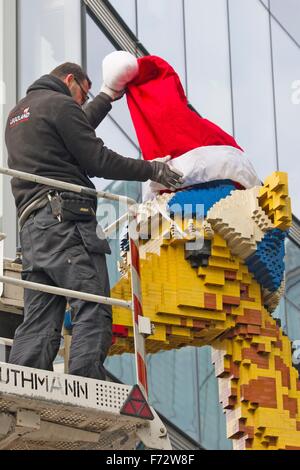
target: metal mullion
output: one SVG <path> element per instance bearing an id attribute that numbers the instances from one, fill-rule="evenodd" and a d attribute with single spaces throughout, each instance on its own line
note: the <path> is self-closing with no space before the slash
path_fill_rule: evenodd
<path id="1" fill-rule="evenodd" d="M 129 33 L 127 34 L 123 26 L 119 24 L 118 20 L 114 17 L 113 13 L 109 10 L 101 0 L 84 0 L 84 1 L 88 8 L 93 14 L 101 25 L 104 30 L 111 36 L 113 42 L 115 42 L 120 48 L 126 49 L 138 56 L 141 57 L 148 53 L 145 49 L 138 46 L 139 41 L 134 39 L 130 37 Z"/>
<path id="2" fill-rule="evenodd" d="M 183 26 L 184 46 L 184 57 L 185 75 L 186 95 L 188 98 L 188 75 L 187 56 L 187 46 L 186 27 L 186 19 L 185 10 L 186 6 L 185 4 L 185 0 L 182 0 L 182 4 L 183 20 Z"/>
<path id="3" fill-rule="evenodd" d="M 85 71 L 87 70 L 87 52 L 86 54 L 87 48 L 87 44 L 86 23 L 86 19 L 87 11 L 85 1 L 81 0 L 81 60 L 82 66 Z"/>
<path id="4" fill-rule="evenodd" d="M 231 44 L 231 40 L 230 19 L 230 11 L 229 0 L 226 0 L 227 12 L 227 16 L 228 36 L 228 42 L 229 60 L 230 80 L 231 103 L 232 113 L 232 134 L 234 138 L 235 136 L 235 121 L 234 106 L 234 102 L 233 81 L 233 69 L 232 65 Z"/>
<path id="5" fill-rule="evenodd" d="M 272 25 L 270 10 L 270 0 L 268 0 L 269 12 L 268 17 L 269 15 L 269 27 L 270 49 L 271 66 L 272 88 L 273 103 L 274 123 L 275 144 L 276 154 L 276 161 L 277 171 L 279 171 L 279 151 L 278 144 L 277 123 L 277 113 L 276 100 L 275 81 L 274 60 L 273 46 Z"/>
<path id="6" fill-rule="evenodd" d="M 261 1 L 263 0 L 258 0 L 261 5 L 269 12 L 269 14 L 278 25 L 288 36 L 295 45 L 300 49 L 300 45 L 299 43 L 288 30 L 278 19 L 273 13 L 271 10 L 270 4 L 268 1 L 268 7 Z"/>
<path id="7" fill-rule="evenodd" d="M 105 19 L 108 21 L 106 25 L 107 27 L 111 25 L 114 26 L 118 26 L 118 24 L 111 14 L 107 12 L 106 8 L 101 8 L 98 4 L 93 2 L 94 7 L 95 9 L 103 19 L 104 21 Z M 128 40 L 126 36 L 116 28 L 117 29 L 114 29 L 115 36 L 124 44 L 129 48 L 132 50 L 132 45 Z"/>

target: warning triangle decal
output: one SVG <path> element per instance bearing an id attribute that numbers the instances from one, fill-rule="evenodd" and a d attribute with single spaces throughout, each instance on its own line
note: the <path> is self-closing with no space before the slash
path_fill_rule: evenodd
<path id="1" fill-rule="evenodd" d="M 132 389 L 129 395 L 120 412 L 120 414 L 130 416 L 134 416 L 139 418 L 153 420 L 154 418 L 149 405 L 142 393 L 138 385 L 135 385 Z"/>

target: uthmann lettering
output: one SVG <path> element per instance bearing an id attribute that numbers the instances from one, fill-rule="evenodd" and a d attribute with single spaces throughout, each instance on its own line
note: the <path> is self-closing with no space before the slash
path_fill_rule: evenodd
<path id="1" fill-rule="evenodd" d="M 47 376 L 40 377 L 37 373 L 33 372 L 29 373 L 11 368 L 6 368 L 0 367 L 0 383 L 17 387 L 24 388 L 29 386 L 31 390 L 49 392 L 47 393 L 59 392 L 64 396 L 72 396 L 76 398 L 84 398 L 88 399 L 88 384 L 83 382 L 83 384 L 76 380 L 70 381 L 67 379 L 62 379 L 56 376 L 52 377 Z"/>

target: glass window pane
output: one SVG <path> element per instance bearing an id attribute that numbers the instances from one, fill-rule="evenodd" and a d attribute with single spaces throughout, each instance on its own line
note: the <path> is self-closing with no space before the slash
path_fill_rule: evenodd
<path id="1" fill-rule="evenodd" d="M 188 97 L 193 106 L 198 110 L 200 114 L 224 128 L 227 132 L 232 133 L 232 114 L 230 80 L 228 30 L 226 0 L 190 0 L 185 3 L 186 31 L 187 65 L 188 77 Z"/>
<path id="2" fill-rule="evenodd" d="M 87 71 L 93 83 L 91 92 L 96 96 L 100 91 L 102 80 L 102 62 L 105 56 L 114 51 L 115 51 L 115 48 L 89 15 L 86 18 L 87 40 Z M 124 98 L 114 103 L 110 114 L 124 130 L 136 145 L 138 146 L 136 135 L 132 122 L 125 97 Z M 112 145 L 112 150 L 116 150 L 122 154 L 122 149 L 117 149 Z"/>
<path id="3" fill-rule="evenodd" d="M 260 178 L 263 179 L 276 169 L 276 152 L 274 122 L 274 114 L 269 30 L 269 18 L 267 10 L 258 2 L 250 0 L 230 0 L 230 25 L 233 83 L 233 91 L 235 134 L 238 142 L 246 152 L 253 164 Z"/>
<path id="4" fill-rule="evenodd" d="M 183 23 L 183 17 L 182 0 L 165 0 L 160 2 L 151 0 L 138 0 L 138 35 L 139 39 L 152 55 L 157 55 L 169 62 L 179 75 L 185 88 L 184 42 Z"/>
<path id="5" fill-rule="evenodd" d="M 299 0 L 270 0 L 270 7 L 272 13 L 294 38 L 300 44 L 300 30 L 299 26 L 300 10 L 300 4 Z"/>
<path id="6" fill-rule="evenodd" d="M 291 301 L 287 298 L 286 299 L 287 329 L 287 333 L 289 337 L 292 341 L 299 340 L 300 340 L 300 308 L 296 308 L 298 307 Z"/>
<path id="7" fill-rule="evenodd" d="M 110 0 L 111 5 L 115 8 L 118 13 L 122 18 L 134 34 L 136 34 L 136 19 L 135 0 Z"/>
<path id="8" fill-rule="evenodd" d="M 197 408 L 197 386 L 195 369 L 196 365 L 194 348 L 183 348 L 179 351 L 168 351 L 149 356 L 148 368 L 149 378 L 149 392 L 151 403 L 155 408 L 186 433 L 199 442 L 199 411 Z"/>
<path id="9" fill-rule="evenodd" d="M 120 356 L 116 356 L 108 357 L 105 362 L 105 368 L 121 381 L 126 384 L 132 385 L 136 384 L 136 375 L 134 358 L 134 354 L 123 354 Z"/>
<path id="10" fill-rule="evenodd" d="M 18 39 L 20 75 L 19 78 L 19 98 L 24 96 L 29 85 L 43 74 L 47 74 L 57 66 L 67 61 L 81 64 L 81 13 L 80 0 L 48 0 L 46 1 L 36 0 L 19 1 L 19 35 Z"/>
<path id="11" fill-rule="evenodd" d="M 286 287 L 285 292 L 286 302 L 287 330 L 289 337 L 293 340 L 300 340 L 300 298 L 299 294 L 300 288 L 300 248 L 289 239 L 286 243 L 286 255 L 285 259 L 286 271 Z"/>
<path id="12" fill-rule="evenodd" d="M 288 329 L 287 320 L 287 314 L 286 310 L 287 304 L 285 296 L 283 297 L 282 297 L 276 309 L 272 314 L 272 317 L 280 320 L 280 325 L 285 333 L 287 334 Z"/>
<path id="13" fill-rule="evenodd" d="M 96 131 L 96 133 L 104 142 L 105 146 L 111 149 L 124 156 L 138 159 L 140 155 L 139 150 L 135 147 L 121 130 L 114 123 L 108 116 L 102 122 Z M 98 190 L 102 190 L 110 184 L 112 180 L 107 180 L 99 178 L 94 178 L 93 182 Z"/>
<path id="14" fill-rule="evenodd" d="M 300 50 L 279 26 L 276 22 L 272 21 L 273 46 L 275 86 L 276 104 L 277 127 L 279 154 L 279 166 L 280 170 L 289 172 L 289 186 L 292 199 L 292 210 L 299 219 L 300 215 L 299 181 L 300 167 L 300 134 L 299 130 L 300 110 L 300 85 L 298 85 L 298 91 L 293 89 L 294 85 L 300 78 Z"/>
<path id="15" fill-rule="evenodd" d="M 114 51 L 115 51 L 115 48 L 109 40 L 100 29 L 94 21 L 89 15 L 86 15 L 86 31 L 87 39 L 86 37 L 87 45 L 86 51 L 87 57 L 87 68 L 88 74 L 92 81 L 92 87 L 91 92 L 95 95 L 99 93 L 102 82 L 102 62 L 105 56 Z"/>
<path id="16" fill-rule="evenodd" d="M 215 369 L 212 363 L 210 347 L 196 348 L 197 354 L 197 369 L 194 371 L 198 378 L 198 383 L 197 385 L 199 397 L 199 404 L 200 414 L 199 418 L 200 426 L 200 443 L 207 449 L 215 449 L 232 450 L 232 441 L 226 438 L 226 421 L 222 406 L 219 402 L 218 380 L 215 375 Z"/>

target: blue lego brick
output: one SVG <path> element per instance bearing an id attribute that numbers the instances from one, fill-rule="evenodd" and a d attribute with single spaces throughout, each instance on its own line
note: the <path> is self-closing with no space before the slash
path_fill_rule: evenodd
<path id="1" fill-rule="evenodd" d="M 284 232 L 279 229 L 274 229 L 267 232 L 262 241 L 257 244 L 257 250 L 246 261 L 249 270 L 254 276 L 256 280 L 260 283 L 262 287 L 266 288 L 272 292 L 275 292 L 280 286 L 283 279 L 285 266 L 284 265 L 285 247 L 284 242 L 288 232 Z"/>
<path id="2" fill-rule="evenodd" d="M 229 180 L 218 180 L 193 186 L 191 189 L 188 189 L 177 192 L 168 204 L 171 215 L 182 214 L 182 217 L 194 217 L 199 216 L 199 207 L 198 212 L 196 215 L 197 205 L 203 205 L 203 211 L 200 215 L 206 217 L 208 212 L 213 205 L 220 200 L 230 195 L 231 192 L 237 189 L 237 188 L 233 182 Z"/>

